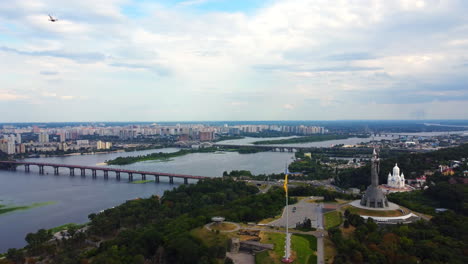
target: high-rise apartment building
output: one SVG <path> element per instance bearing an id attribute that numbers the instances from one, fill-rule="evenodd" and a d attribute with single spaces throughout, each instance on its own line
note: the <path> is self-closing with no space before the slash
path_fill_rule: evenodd
<path id="1" fill-rule="evenodd" d="M 43 133 L 39 134 L 39 142 L 42 143 L 48 143 L 49 141 L 49 135 L 46 133 Z"/>
<path id="2" fill-rule="evenodd" d="M 8 140 L 3 139 L 1 140 L 0 141 L 0 151 L 1 151 L 7 154 L 15 154 L 16 149 L 15 148 L 15 143 Z"/>

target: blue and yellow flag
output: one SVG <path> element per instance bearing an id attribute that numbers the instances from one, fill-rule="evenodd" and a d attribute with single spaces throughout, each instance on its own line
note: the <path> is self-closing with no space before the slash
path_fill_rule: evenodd
<path id="1" fill-rule="evenodd" d="M 286 196 L 288 196 L 288 173 L 287 175 L 288 171 L 286 170 L 284 182 L 284 187 L 283 185 L 285 192 Z"/>

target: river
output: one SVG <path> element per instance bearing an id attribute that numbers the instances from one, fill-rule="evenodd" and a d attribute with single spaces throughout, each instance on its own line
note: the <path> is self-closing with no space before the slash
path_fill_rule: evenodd
<path id="1" fill-rule="evenodd" d="M 339 144 L 348 145 L 353 145 L 358 144 L 362 142 L 369 142 L 373 140 L 390 139 L 392 138 L 391 135 L 388 136 L 383 135 L 379 136 L 366 138 L 361 138 L 353 137 L 345 139 L 330 140 L 314 142 L 303 143 L 289 144 L 274 144 L 275 146 L 294 147 L 331 147 L 335 145 L 341 145 Z M 294 136 L 290 137 L 286 137 L 266 138 L 260 138 L 246 137 L 242 139 L 228 140 L 217 142 L 217 144 L 238 145 L 253 145 L 253 142 L 257 141 L 272 140 L 276 140 L 294 138 L 296 137 Z"/>
<path id="2" fill-rule="evenodd" d="M 25 246 L 24 238 L 28 232 L 35 232 L 41 228 L 50 228 L 72 222 L 77 223 L 84 223 L 88 221 L 87 216 L 92 213 L 121 204 L 127 200 L 139 197 L 148 197 L 152 195 L 162 195 L 165 190 L 171 189 L 179 184 L 182 180 L 176 180 L 174 185 L 169 185 L 167 179 L 161 176 L 161 183 L 132 184 L 126 181 L 126 175 L 122 175 L 122 181 L 116 181 L 113 173 L 109 173 L 109 180 L 105 180 L 100 173 L 95 180 L 89 174 L 83 179 L 77 171 L 75 177 L 70 177 L 67 169 L 61 169 L 59 177 L 54 175 L 52 168 L 46 168 L 46 175 L 39 175 L 37 166 L 31 166 L 31 172 L 26 174 L 20 166 L 16 172 L 0 171 L 0 204 L 13 205 L 30 205 L 37 202 L 53 202 L 52 204 L 20 211 L 15 211 L 0 215 L 0 252 L 4 252 L 9 248 Z M 235 152 L 221 152 L 217 153 L 196 153 L 173 158 L 168 161 L 147 161 L 118 167 L 128 169 L 185 174 L 214 177 L 222 176 L 223 171 L 240 170 L 249 170 L 256 174 L 263 174 L 276 173 L 284 171 L 285 164 L 290 162 L 295 154 L 284 152 L 265 152 L 250 154 L 239 154 Z M 176 152 L 177 148 L 89 155 L 25 159 L 29 161 L 65 164 L 97 166 L 102 166 L 105 161 L 121 156 L 129 156 L 144 155 L 155 152 Z M 339 144 L 356 144 L 372 140 L 372 138 L 350 138 L 341 140 L 332 140 L 299 144 L 287 144 L 283 146 L 297 146 L 326 147 Z M 247 145 L 259 140 L 280 139 L 285 138 L 243 138 L 245 139 L 221 141 L 222 144 Z M 374 138 L 378 140 L 391 137 L 382 136 Z M 140 176 L 135 174 L 134 179 L 138 180 Z"/>
<path id="3" fill-rule="evenodd" d="M 50 228 L 68 223 L 84 223 L 88 221 L 87 216 L 92 213 L 121 204 L 127 200 L 139 197 L 148 197 L 152 195 L 162 195 L 165 191 L 177 186 L 182 181 L 175 179 L 175 185 L 170 185 L 167 178 L 161 176 L 161 183 L 132 184 L 125 180 L 127 175 L 123 174 L 121 181 L 116 181 L 113 173 L 109 173 L 109 180 L 104 180 L 103 175 L 99 173 L 96 179 L 91 178 L 89 171 L 85 178 L 80 177 L 78 169 L 74 177 L 69 176 L 69 169 L 60 169 L 60 176 L 54 176 L 52 168 L 45 168 L 45 175 L 39 175 L 37 166 L 31 166 L 31 172 L 25 173 L 23 167 L 18 167 L 17 172 L 0 170 L 0 204 L 16 206 L 23 205 L 30 205 L 37 202 L 54 202 L 51 204 L 29 209 L 0 214 L 0 253 L 14 247 L 22 247 L 26 245 L 24 238 L 28 232 L 35 232 L 41 228 Z M 293 153 L 266 152 L 250 154 L 241 154 L 234 152 L 220 152 L 218 153 L 196 153 L 174 158 L 168 161 L 148 161 L 122 166 L 113 166 L 120 168 L 185 174 L 215 177 L 220 177 L 224 171 L 239 170 L 249 170 L 256 174 L 267 173 L 276 173 L 284 171 L 285 164 L 292 161 Z M 121 156 L 130 156 L 143 155 L 155 152 L 176 152 L 177 148 L 161 149 L 121 153 L 116 153 L 25 159 L 28 161 L 95 166 L 99 165 L 104 167 L 103 162 Z M 140 175 L 134 175 L 134 180 L 139 180 Z"/>

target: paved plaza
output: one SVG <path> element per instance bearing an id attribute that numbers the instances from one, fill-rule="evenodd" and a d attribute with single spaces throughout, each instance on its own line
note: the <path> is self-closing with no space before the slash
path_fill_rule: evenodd
<path id="1" fill-rule="evenodd" d="M 316 228 L 323 228 L 322 211 L 322 205 L 319 203 L 314 203 L 306 202 L 310 199 L 304 199 L 299 202 L 295 204 L 290 205 L 284 209 L 281 218 L 269 223 L 268 225 L 282 227 L 286 227 L 286 210 L 290 211 L 289 212 L 289 228 L 295 228 L 297 223 L 303 223 L 304 219 L 308 218 L 312 221 L 312 226 Z"/>

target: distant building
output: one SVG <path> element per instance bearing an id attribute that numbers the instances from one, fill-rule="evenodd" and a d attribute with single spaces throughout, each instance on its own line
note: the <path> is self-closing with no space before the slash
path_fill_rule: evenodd
<path id="1" fill-rule="evenodd" d="M 58 149 L 63 151 L 67 151 L 68 149 L 68 147 L 67 143 L 63 142 L 60 142 L 58 146 Z"/>
<path id="2" fill-rule="evenodd" d="M 179 141 L 189 141 L 190 139 L 189 135 L 187 134 L 181 134 L 179 137 Z"/>
<path id="3" fill-rule="evenodd" d="M 78 146 L 89 145 L 89 140 L 77 140 L 76 142 Z"/>
<path id="4" fill-rule="evenodd" d="M 400 170 L 396 163 L 395 166 L 393 169 L 393 174 L 389 173 L 387 183 L 388 187 L 400 189 L 405 187 L 405 178 L 403 173 L 400 174 Z"/>
<path id="5" fill-rule="evenodd" d="M 97 141 L 97 146 L 95 147 L 99 150 L 102 149 L 110 149 L 112 147 L 112 143 L 110 142 L 99 141 L 101 140 Z"/>
<path id="6" fill-rule="evenodd" d="M 49 135 L 46 133 L 43 133 L 39 134 L 39 142 L 42 143 L 48 143 L 49 141 Z"/>
<path id="7" fill-rule="evenodd" d="M 25 144 L 17 144 L 16 147 L 16 153 L 26 153 L 26 148 Z"/>
<path id="8" fill-rule="evenodd" d="M 425 185 L 426 181 L 426 176 L 424 175 L 415 179 L 408 179 L 408 184 L 415 187 L 419 187 L 419 188 Z"/>
<path id="9" fill-rule="evenodd" d="M 111 149 L 112 147 L 112 143 L 110 142 L 105 142 L 105 149 Z"/>
<path id="10" fill-rule="evenodd" d="M 200 141 L 209 141 L 213 140 L 213 132 L 199 132 L 199 137 Z"/>
<path id="11" fill-rule="evenodd" d="M 7 154 L 15 154 L 16 150 L 15 144 L 13 140 L 13 142 L 8 140 L 3 139 L 1 140 L 0 141 L 0 151 L 1 151 Z"/>

